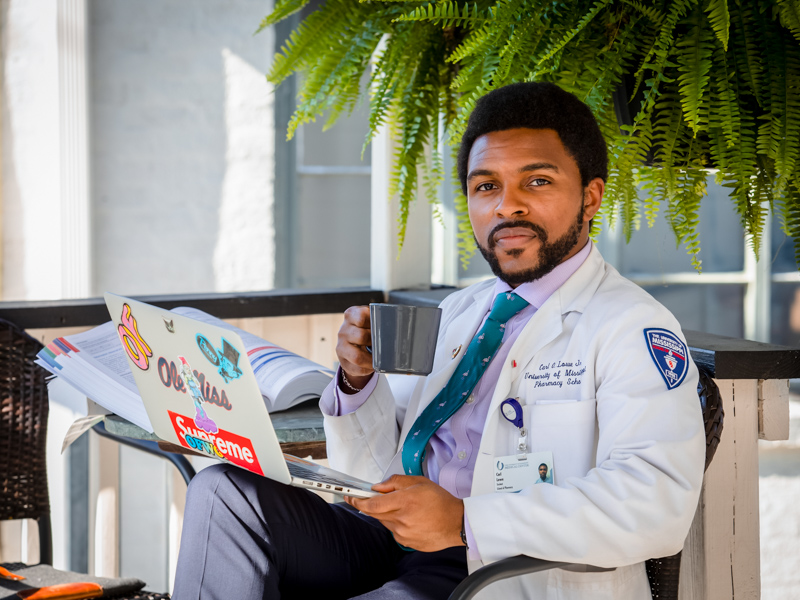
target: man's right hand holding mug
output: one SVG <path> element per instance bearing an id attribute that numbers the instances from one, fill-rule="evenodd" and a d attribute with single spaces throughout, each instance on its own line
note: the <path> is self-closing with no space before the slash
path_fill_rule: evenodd
<path id="1" fill-rule="evenodd" d="M 347 383 L 339 381 L 339 389 L 351 394 L 365 387 L 374 373 L 372 355 L 367 349 L 371 344 L 370 313 L 370 306 L 356 306 L 348 308 L 344 315 L 344 321 L 339 331 L 336 352 L 341 368 Z"/>

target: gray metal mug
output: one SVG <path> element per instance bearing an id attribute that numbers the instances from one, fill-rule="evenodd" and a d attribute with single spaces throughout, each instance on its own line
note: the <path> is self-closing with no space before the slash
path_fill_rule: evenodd
<path id="1" fill-rule="evenodd" d="M 426 375 L 432 371 L 435 350 L 441 315 L 441 308 L 373 303 L 370 307 L 373 367 L 379 373 L 398 373 Z"/>

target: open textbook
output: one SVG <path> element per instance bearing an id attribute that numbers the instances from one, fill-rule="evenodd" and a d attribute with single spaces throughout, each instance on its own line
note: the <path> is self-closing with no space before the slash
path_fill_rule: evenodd
<path id="1" fill-rule="evenodd" d="M 152 427 L 132 374 L 123 348 L 113 322 L 109 322 L 82 333 L 55 339 L 38 354 L 36 362 L 109 411 L 152 433 Z M 241 337 L 268 412 L 282 411 L 311 398 L 319 397 L 332 378 L 333 372 L 318 364 L 235 327 L 202 311 L 187 307 L 177 307 L 172 312 L 234 331 Z M 218 392 L 207 385 L 203 392 L 212 395 Z"/>

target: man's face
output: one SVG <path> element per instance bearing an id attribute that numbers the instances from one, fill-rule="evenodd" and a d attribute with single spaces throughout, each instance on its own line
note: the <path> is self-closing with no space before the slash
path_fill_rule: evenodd
<path id="1" fill-rule="evenodd" d="M 548 470 L 546 465 L 541 465 L 539 468 L 539 475 L 542 480 L 545 480 L 547 477 L 547 472 Z"/>
<path id="2" fill-rule="evenodd" d="M 583 189 L 577 162 L 568 154 L 555 130 L 521 128 L 489 133 L 479 137 L 472 146 L 468 160 L 467 191 L 470 220 L 481 252 L 495 274 L 513 287 L 544 276 L 560 263 L 577 253 L 588 240 L 588 223 L 600 207 L 604 185 L 602 179 L 594 179 Z"/>

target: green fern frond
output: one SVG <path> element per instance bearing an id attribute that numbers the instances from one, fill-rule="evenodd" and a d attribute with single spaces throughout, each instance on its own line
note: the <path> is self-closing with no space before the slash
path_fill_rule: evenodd
<path id="1" fill-rule="evenodd" d="M 311 61 L 322 55 L 321 43 L 331 31 L 340 31 L 346 27 L 342 14 L 335 10 L 334 2 L 313 12 L 301 22 L 281 48 L 281 52 L 276 54 L 269 72 L 266 77 L 271 83 L 278 85 L 293 73 L 307 68 Z"/>
<path id="2" fill-rule="evenodd" d="M 562 38 L 546 51 L 544 55 L 538 60 L 538 66 L 542 66 L 563 50 L 566 45 L 582 31 L 583 31 L 605 6 L 609 4 L 611 0 L 597 0 L 592 7 L 580 20 L 577 25 L 565 34 Z"/>
<path id="3" fill-rule="evenodd" d="M 609 177 L 606 187 L 606 194 L 607 208 L 603 213 L 609 227 L 613 227 L 616 220 L 617 212 L 623 217 L 623 232 L 627 241 L 629 241 L 633 231 L 639 228 L 641 215 L 640 204 L 634 174 L 635 168 L 643 161 L 652 142 L 652 124 L 649 113 L 641 116 L 635 128 L 630 128 L 630 134 L 618 136 L 613 145 L 610 163 Z"/>
<path id="4" fill-rule="evenodd" d="M 786 43 L 786 62 L 787 66 L 784 93 L 785 97 L 784 134 L 776 165 L 776 170 L 779 178 L 778 189 L 782 190 L 792 178 L 797 176 L 800 148 L 792 142 L 800 139 L 800 47 L 790 43 Z"/>
<path id="5" fill-rule="evenodd" d="M 727 52 L 730 26 L 730 16 L 727 4 L 727 0 L 709 0 L 706 10 L 708 18 L 716 36 L 722 44 L 723 47 Z"/>
<path id="6" fill-rule="evenodd" d="M 739 144 L 731 148 L 724 147 L 718 148 L 719 158 L 725 167 L 720 177 L 722 185 L 730 189 L 730 196 L 734 203 L 744 230 L 752 235 L 751 244 L 756 251 L 760 242 L 760 232 L 763 225 L 762 208 L 758 201 L 754 201 L 751 187 L 759 171 L 758 158 L 756 147 L 755 132 L 743 128 L 740 132 L 740 140 Z M 740 107 L 743 111 L 743 121 L 748 116 L 745 109 Z"/>
<path id="7" fill-rule="evenodd" d="M 776 69 L 770 76 L 770 115 L 760 129 L 758 144 L 760 152 L 773 160 L 778 177 L 775 190 L 779 195 L 788 183 L 790 176 L 794 174 L 800 148 L 794 142 L 800 138 L 800 47 L 793 43 L 787 33 L 776 32 L 775 38 L 770 40 L 775 52 L 780 53 L 781 57 L 776 59 Z"/>
<path id="8" fill-rule="evenodd" d="M 261 21 L 255 33 L 259 33 L 267 27 L 275 24 L 297 12 L 307 5 L 310 0 L 278 0 L 275 4 L 273 11 Z"/>
<path id="9" fill-rule="evenodd" d="M 327 113 L 329 124 L 360 102 L 364 72 L 372 66 L 369 81 L 370 120 L 364 148 L 381 127 L 397 142 L 390 183 L 400 199 L 400 236 L 402 241 L 409 204 L 418 194 L 432 201 L 443 177 L 438 145 L 443 130 L 451 145 L 457 144 L 478 98 L 498 86 L 517 81 L 553 81 L 590 105 L 608 142 L 610 171 L 604 206 L 594 223 L 613 228 L 620 219 L 627 239 L 644 217 L 650 227 L 661 209 L 666 213 L 678 241 L 685 245 L 699 269 L 697 217 L 708 165 L 719 168 L 718 180 L 725 186 L 756 249 L 770 203 L 796 238 L 800 238 L 798 174 L 800 162 L 800 8 L 797 0 L 765 0 L 759 3 L 736 0 L 672 0 L 655 4 L 639 0 L 576 0 L 570 3 L 542 0 L 370 0 L 328 0 L 299 24 L 273 62 L 269 79 L 276 83 L 299 71 L 304 78 L 291 128 Z M 630 127 L 617 125 L 612 94 L 632 72 L 635 81 L 629 97 L 639 105 Z M 475 250 L 465 199 L 459 195 L 458 237 L 462 260 Z M 280 21 L 306 4 L 303 0 L 276 0 L 276 7 L 262 24 Z M 380 39 L 384 39 L 379 55 L 373 56 Z M 643 166 L 643 160 L 652 160 L 657 168 Z"/>
<path id="10" fill-rule="evenodd" d="M 298 96 L 298 105 L 289 123 L 287 137 L 291 137 L 299 125 L 314 121 L 317 115 L 323 112 L 331 111 L 332 120 L 328 120 L 327 127 L 331 126 L 353 93 L 352 86 L 358 87 L 361 77 L 369 65 L 369 60 L 381 38 L 375 35 L 375 30 L 367 29 L 359 35 L 354 36 L 348 40 L 349 44 L 341 44 L 337 47 L 331 48 L 326 56 L 308 71 L 308 75 Z M 337 107 L 337 103 L 341 98 L 333 91 L 341 88 L 345 97 L 342 105 Z M 342 88 L 341 81 L 346 81 L 348 85 Z"/>
<path id="11" fill-rule="evenodd" d="M 655 224 L 661 205 L 667 198 L 667 190 L 666 179 L 663 174 L 670 169 L 648 167 L 644 166 L 637 169 L 635 173 L 635 184 L 645 196 L 644 203 L 644 212 L 648 228 L 652 228 Z"/>
<path id="12" fill-rule="evenodd" d="M 438 210 L 438 205 L 440 201 L 439 193 L 441 185 L 444 180 L 444 166 L 441 154 L 439 150 L 441 122 L 441 106 L 434 119 L 431 128 L 429 147 L 430 147 L 430 164 L 426 166 L 423 180 L 424 184 L 424 190 L 427 201 L 431 204 Z"/>
<path id="13" fill-rule="evenodd" d="M 661 10 L 653 6 L 644 4 L 636 0 L 622 0 L 622 4 L 630 6 L 637 12 L 645 16 L 651 21 L 653 25 L 658 26 L 663 22 L 664 14 Z"/>
<path id="14" fill-rule="evenodd" d="M 636 85 L 633 91 L 634 93 L 639 89 L 645 70 L 650 70 L 657 74 L 661 73 L 670 56 L 670 52 L 675 39 L 674 31 L 678 23 L 696 2 L 695 0 L 679 0 L 671 4 L 669 11 L 663 20 L 659 28 L 654 42 L 643 58 L 639 68 L 636 73 Z M 654 102 L 656 98 L 652 97 L 645 98 L 645 102 Z"/>
<path id="15" fill-rule="evenodd" d="M 703 127 L 707 118 L 708 98 L 705 92 L 710 80 L 709 72 L 711 68 L 713 48 L 711 31 L 706 30 L 699 7 L 694 12 L 689 22 L 691 28 L 690 32 L 678 45 L 678 70 L 680 74 L 678 79 L 682 105 L 685 119 L 696 135 Z"/>
<path id="16" fill-rule="evenodd" d="M 676 183 L 676 194 L 670 198 L 667 213 L 670 225 L 676 237 L 677 245 L 684 244 L 691 258 L 692 264 L 699 273 L 702 262 L 698 257 L 700 249 L 698 229 L 700 204 L 702 199 L 706 194 L 707 180 L 707 173 L 700 169 L 678 169 L 675 175 Z"/>
<path id="17" fill-rule="evenodd" d="M 634 170 L 622 172 L 618 175 L 620 181 L 618 184 L 621 193 L 618 199 L 622 218 L 623 228 L 623 232 L 626 242 L 630 241 L 633 231 L 639 229 L 641 217 L 641 205 L 634 175 Z"/>
<path id="18" fill-rule="evenodd" d="M 732 83 L 735 75 L 729 64 L 727 54 L 721 47 L 717 46 L 714 50 L 715 62 L 717 66 L 713 73 L 715 94 L 712 98 L 709 116 L 709 129 L 720 129 L 724 135 L 727 147 L 731 148 L 737 145 L 740 139 L 741 119 L 739 107 L 739 99 Z"/>
<path id="19" fill-rule="evenodd" d="M 417 167 L 425 163 L 425 143 L 431 139 L 432 127 L 431 106 L 438 107 L 438 95 L 440 71 L 436 68 L 437 60 L 442 54 L 434 28 L 430 27 L 428 42 L 416 68 L 414 79 L 404 92 L 400 105 L 403 114 L 398 119 L 401 123 L 398 148 L 395 155 L 395 167 L 390 178 L 390 195 L 397 193 L 399 200 L 398 235 L 399 246 L 401 249 L 405 238 L 407 218 L 410 204 L 417 195 Z"/>
<path id="20" fill-rule="evenodd" d="M 479 55 L 486 51 L 491 45 L 496 36 L 496 28 L 488 23 L 482 27 L 471 31 L 458 47 L 451 53 L 447 57 L 447 61 L 453 63 L 458 63 L 471 56 Z"/>
<path id="21" fill-rule="evenodd" d="M 797 172 L 791 183 L 785 188 L 783 194 L 777 199 L 776 206 L 780 221 L 782 231 L 788 236 L 793 238 L 796 264 L 800 264 L 800 186 L 797 185 L 800 180 L 800 172 Z"/>
<path id="22" fill-rule="evenodd" d="M 653 142 L 655 149 L 654 155 L 655 163 L 668 169 L 675 165 L 686 166 L 685 162 L 686 158 L 682 148 L 687 138 L 686 125 L 683 119 L 683 112 L 677 94 L 666 93 L 662 95 L 660 101 L 656 105 L 655 109 Z"/>
<path id="23" fill-rule="evenodd" d="M 457 243 L 462 266 L 465 270 L 469 264 L 472 257 L 477 250 L 475 239 L 471 224 L 469 221 L 466 204 L 466 197 L 460 194 L 456 195 L 456 208 L 459 212 Z"/>
<path id="24" fill-rule="evenodd" d="M 509 75 L 514 64 L 520 59 L 519 55 L 520 51 L 529 40 L 528 35 L 529 31 L 539 25 L 535 20 L 531 19 L 525 21 L 516 27 L 512 27 L 511 34 L 507 42 L 503 45 L 498 54 L 500 58 L 497 71 L 495 75 L 496 79 L 496 85 L 499 86 L 509 82 Z"/>
<path id="25" fill-rule="evenodd" d="M 754 10 L 748 6 L 742 6 L 737 2 L 730 7 L 731 13 L 731 26 L 733 35 L 729 43 L 732 49 L 736 72 L 741 78 L 749 83 L 748 91 L 754 95 L 759 105 L 763 106 L 762 95 L 762 89 L 764 73 L 761 57 L 762 50 L 757 39 L 757 33 L 753 26 L 754 18 Z"/>
<path id="26" fill-rule="evenodd" d="M 460 8 L 458 2 L 446 0 L 438 3 L 432 2 L 416 8 L 410 12 L 398 16 L 395 20 L 399 22 L 422 21 L 447 27 L 461 27 L 468 23 L 477 24 L 483 24 L 492 17 L 479 14 L 477 3 L 473 3 L 471 9 L 468 2 Z M 492 19 L 494 23 L 497 19 Z"/>
<path id="27" fill-rule="evenodd" d="M 777 0 L 777 5 L 779 9 L 780 21 L 783 26 L 791 31 L 796 41 L 800 43 L 800 3 L 796 0 Z"/>
<path id="28" fill-rule="evenodd" d="M 362 160 L 368 146 L 381 126 L 385 123 L 395 97 L 395 91 L 397 87 L 396 75 L 400 65 L 402 53 L 397 51 L 398 45 L 392 43 L 394 39 L 389 39 L 384 50 L 377 59 L 369 84 L 370 93 L 370 108 L 368 133 L 362 146 L 361 155 Z"/>

